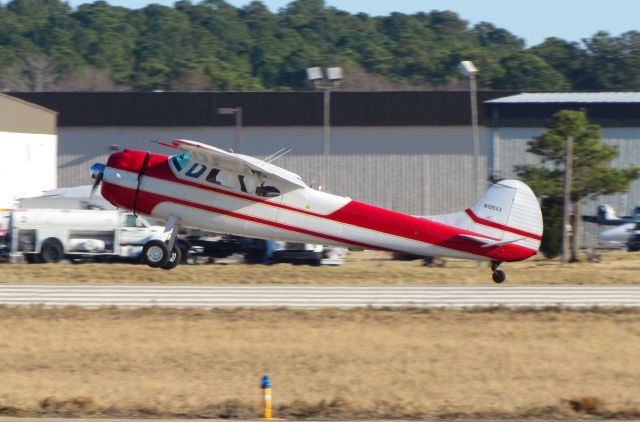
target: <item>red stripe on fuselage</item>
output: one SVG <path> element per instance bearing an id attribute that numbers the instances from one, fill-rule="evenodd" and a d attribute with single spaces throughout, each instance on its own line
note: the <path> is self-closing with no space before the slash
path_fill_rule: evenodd
<path id="1" fill-rule="evenodd" d="M 216 207 L 193 202 L 182 199 L 141 190 L 138 199 L 138 209 L 142 214 L 151 215 L 155 207 L 162 202 L 170 202 L 185 206 L 218 214 L 226 215 L 234 218 L 252 222 L 299 233 L 322 238 L 365 248 L 388 250 L 375 245 L 364 243 L 335 236 L 281 223 L 276 221 L 261 218 L 231 211 Z M 114 189 L 121 189 L 124 191 L 136 191 L 132 189 L 104 182 L 109 185 Z"/>
<path id="2" fill-rule="evenodd" d="M 234 197 L 252 202 L 297 212 L 328 220 L 407 239 L 443 247 L 449 249 L 481 256 L 500 261 L 513 261 L 525 259 L 537 253 L 537 251 L 514 244 L 483 248 L 481 243 L 459 236 L 461 234 L 485 237 L 492 240 L 497 240 L 486 236 L 452 227 L 439 223 L 355 201 L 351 201 L 341 208 L 327 215 L 321 214 L 258 198 L 253 196 L 177 178 L 169 166 L 168 157 L 154 154 L 150 158 L 144 175 Z M 367 244 L 273 221 L 250 216 L 177 198 L 141 191 L 138 208 L 141 212 L 149 214 L 158 202 L 169 201 L 187 206 L 234 217 L 304 234 L 368 248 L 386 249 L 380 246 Z"/>

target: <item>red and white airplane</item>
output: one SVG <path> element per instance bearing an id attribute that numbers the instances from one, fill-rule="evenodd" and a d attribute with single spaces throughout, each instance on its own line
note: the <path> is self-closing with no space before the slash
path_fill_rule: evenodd
<path id="1" fill-rule="evenodd" d="M 514 180 L 504 180 L 492 185 L 474 206 L 464 211 L 445 215 L 421 217 L 392 211 L 314 189 L 306 185 L 298 175 L 265 161 L 248 156 L 229 152 L 194 141 L 176 140 L 161 144 L 178 149 L 178 155 L 168 156 L 143 151 L 129 150 L 113 153 L 105 165 L 97 163 L 90 167 L 95 180 L 94 189 L 102 182 L 101 194 L 113 205 L 166 222 L 163 240 L 151 240 L 143 248 L 143 259 L 149 266 L 170 269 L 180 262 L 180 251 L 175 245 L 176 229 L 181 226 L 257 238 L 394 251 L 419 255 L 452 257 L 491 261 L 494 282 L 501 283 L 506 279 L 505 273 L 497 268 L 500 263 L 523 260 L 536 254 L 540 245 L 542 230 L 542 217 L 537 199 L 527 184 Z"/>

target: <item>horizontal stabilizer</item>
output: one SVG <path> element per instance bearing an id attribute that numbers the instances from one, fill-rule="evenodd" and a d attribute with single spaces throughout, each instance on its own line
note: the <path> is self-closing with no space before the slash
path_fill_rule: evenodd
<path id="1" fill-rule="evenodd" d="M 472 240 L 482 244 L 482 248 L 496 247 L 505 245 L 513 243 L 525 239 L 521 237 L 508 240 L 496 240 L 488 238 L 466 234 L 459 234 L 458 236 Z"/>

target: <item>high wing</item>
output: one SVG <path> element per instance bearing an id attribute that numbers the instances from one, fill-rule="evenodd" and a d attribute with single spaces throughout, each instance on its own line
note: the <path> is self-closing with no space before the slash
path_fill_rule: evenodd
<path id="1" fill-rule="evenodd" d="M 302 188 L 307 186 L 299 175 L 274 165 L 258 159 L 240 154 L 228 152 L 218 148 L 194 141 L 180 139 L 176 139 L 169 143 L 160 143 L 163 145 L 178 149 L 187 153 L 191 159 L 217 167 L 237 172 L 246 173 L 253 173 L 260 179 L 264 178 L 280 182 L 280 184 L 287 186 L 291 189 Z"/>

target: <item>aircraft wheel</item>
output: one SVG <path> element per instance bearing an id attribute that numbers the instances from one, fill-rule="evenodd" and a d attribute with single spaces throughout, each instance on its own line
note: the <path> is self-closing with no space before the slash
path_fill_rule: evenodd
<path id="1" fill-rule="evenodd" d="M 182 254 L 181 249 L 177 244 L 177 241 L 170 254 L 170 256 L 168 262 L 164 265 L 160 267 L 165 270 L 170 270 L 174 268 L 181 262 L 181 258 Z"/>
<path id="2" fill-rule="evenodd" d="M 149 266 L 153 268 L 157 268 L 162 267 L 169 262 L 171 257 L 166 243 L 160 240 L 155 239 L 148 242 L 144 245 L 142 252 L 142 258 L 144 262 Z"/>
<path id="3" fill-rule="evenodd" d="M 495 270 L 492 275 L 492 278 L 495 283 L 503 283 L 506 279 L 506 275 L 504 271 L 500 270 Z"/>

